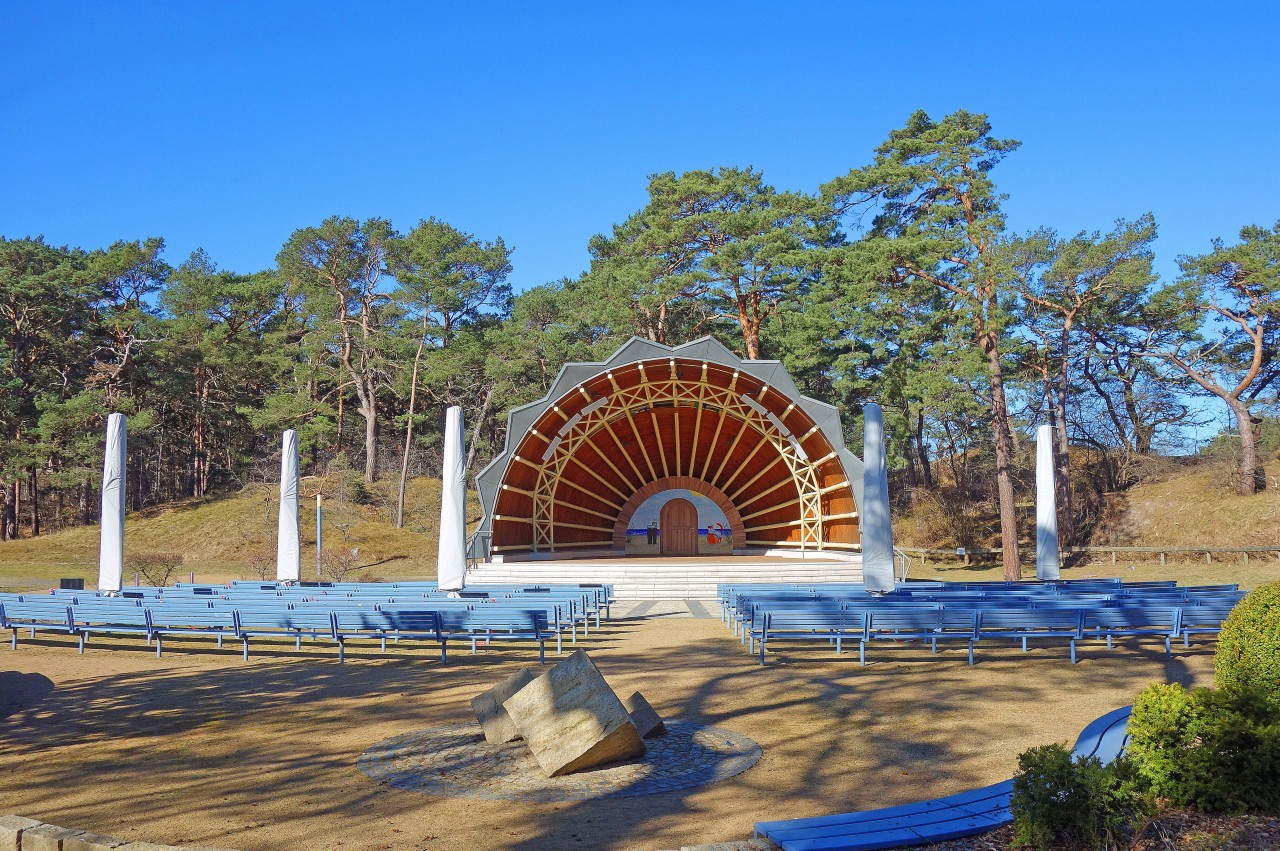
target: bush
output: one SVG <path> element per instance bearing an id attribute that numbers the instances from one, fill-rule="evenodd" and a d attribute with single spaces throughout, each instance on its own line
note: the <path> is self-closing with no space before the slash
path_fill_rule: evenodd
<path id="1" fill-rule="evenodd" d="M 1215 680 L 1218 688 L 1258 688 L 1265 692 L 1271 702 L 1280 708 L 1280 583 L 1270 583 L 1251 591 L 1233 610 L 1223 624 L 1215 656 Z"/>
<path id="2" fill-rule="evenodd" d="M 1151 685 L 1138 696 L 1129 724 L 1128 754 L 1152 793 L 1176 806 L 1193 807 L 1209 812 L 1236 813 L 1251 809 L 1274 811 L 1280 807 L 1280 713 L 1262 689 L 1232 686 L 1218 690 L 1200 688 L 1187 692 L 1181 685 Z"/>
<path id="3" fill-rule="evenodd" d="M 349 574 L 358 568 L 359 564 L 358 549 L 333 548 L 324 550 L 321 555 L 321 572 L 324 579 L 334 582 L 343 582 Z"/>
<path id="4" fill-rule="evenodd" d="M 254 576 L 263 581 L 275 580 L 276 575 L 276 563 L 277 555 L 275 551 L 264 549 L 251 551 L 248 555 L 249 572 Z"/>
<path id="5" fill-rule="evenodd" d="M 163 587 L 167 586 L 174 573 L 184 562 L 183 554 L 175 553 L 156 552 L 158 553 L 139 553 L 130 555 L 126 560 L 124 565 L 127 570 L 140 574 L 149 586 Z"/>
<path id="6" fill-rule="evenodd" d="M 1096 848 L 1110 848 L 1130 833 L 1135 822 L 1150 809 L 1150 801 L 1130 761 L 1125 756 L 1105 765 L 1095 757 L 1075 758 L 1064 745 L 1052 744 L 1030 749 L 1019 756 L 1019 770 L 1014 779 L 1012 803 L 1016 845 L 1032 847 L 1044 851 L 1073 843 L 1081 843 Z"/>

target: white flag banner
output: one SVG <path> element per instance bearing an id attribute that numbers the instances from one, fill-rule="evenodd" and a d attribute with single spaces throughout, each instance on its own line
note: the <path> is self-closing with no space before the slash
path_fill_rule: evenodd
<path id="1" fill-rule="evenodd" d="M 860 511 L 859 526 L 862 548 L 863 583 L 867 591 L 878 593 L 890 592 L 895 588 L 893 545 L 887 482 L 887 459 L 882 412 L 879 405 L 873 403 L 864 405 L 864 441 L 863 504 Z"/>
<path id="2" fill-rule="evenodd" d="M 288 430 L 283 433 L 277 549 L 277 566 L 276 577 L 278 582 L 298 582 L 300 577 L 299 486 L 299 457 L 297 435 L 295 430 Z"/>
<path id="3" fill-rule="evenodd" d="M 465 514 L 466 480 L 463 439 L 463 412 L 461 407 L 453 406 L 447 410 L 445 428 L 442 501 L 437 569 L 437 581 L 440 589 L 457 592 L 464 589 L 466 576 L 466 521 Z"/>
<path id="4" fill-rule="evenodd" d="M 123 569 L 123 545 L 125 510 L 125 478 L 127 447 L 127 432 L 125 415 L 118 413 L 113 413 L 108 416 L 101 495 L 100 546 L 98 589 L 103 592 L 117 593 L 121 590 Z"/>
<path id="5" fill-rule="evenodd" d="M 1036 501 L 1037 528 L 1036 575 L 1039 580 L 1055 580 L 1060 578 L 1060 562 L 1056 508 L 1056 490 L 1052 426 L 1045 424 L 1037 428 Z"/>

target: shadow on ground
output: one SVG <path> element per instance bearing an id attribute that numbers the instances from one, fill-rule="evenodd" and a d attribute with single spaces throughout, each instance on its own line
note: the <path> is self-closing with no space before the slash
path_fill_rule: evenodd
<path id="1" fill-rule="evenodd" d="M 753 769 L 728 781 L 678 792 L 556 805 L 443 798 L 378 786 L 356 770 L 358 755 L 380 740 L 435 725 L 470 720 L 469 699 L 521 665 L 536 665 L 536 651 L 526 645 L 452 654 L 443 668 L 432 646 L 351 653 L 339 666 L 330 648 L 258 647 L 247 665 L 235 649 L 215 650 L 210 642 L 175 642 L 158 661 L 137 641 L 104 642 L 80 657 L 66 641 L 21 642 L 0 680 L 0 695 L 22 677 L 24 705 L 0 711 L 0 774 L 22 779 L 0 791 L 0 809 L 131 838 L 255 849 L 546 848 L 656 849 L 746 837 L 755 821 L 906 803 L 1009 778 L 1018 752 L 1038 743 L 1073 740 L 1088 721 L 1130 700 L 1149 681 L 1206 682 L 1211 673 L 1211 646 L 1199 645 L 1168 660 L 1156 645 L 1082 646 L 1080 665 L 1071 665 L 1062 646 L 1022 652 L 1015 646 L 988 648 L 970 668 L 961 648 L 932 655 L 918 645 L 876 647 L 864 669 L 853 653 L 837 658 L 824 648 L 787 647 L 761 667 L 716 619 L 615 620 L 581 641 L 619 694 L 639 689 L 666 717 L 725 727 L 758 741 L 765 755 Z"/>

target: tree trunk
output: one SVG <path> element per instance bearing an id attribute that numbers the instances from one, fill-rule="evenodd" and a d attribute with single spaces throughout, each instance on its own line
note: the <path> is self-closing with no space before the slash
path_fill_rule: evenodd
<path id="1" fill-rule="evenodd" d="M 82 481 L 78 487 L 78 492 L 77 496 L 80 521 L 81 525 L 90 525 L 94 520 L 92 495 L 91 486 L 88 481 Z"/>
<path id="2" fill-rule="evenodd" d="M 377 466 L 377 452 L 378 424 L 376 406 L 376 400 L 370 396 L 367 401 L 361 400 L 360 413 L 365 419 L 365 441 L 366 457 L 364 478 L 367 484 L 371 484 L 376 480 Z"/>
<path id="3" fill-rule="evenodd" d="M 1060 540 L 1069 542 L 1074 540 L 1074 515 L 1071 496 L 1069 444 L 1067 426 L 1067 409 L 1069 394 L 1069 357 L 1070 325 L 1066 324 L 1063 331 L 1061 356 L 1056 381 L 1056 403 L 1054 407 L 1053 456 L 1055 471 L 1055 489 L 1057 504 L 1057 514 Z"/>
<path id="4" fill-rule="evenodd" d="M 405 441 L 398 487 L 398 495 L 395 522 L 395 528 L 403 528 L 404 522 L 404 506 L 407 482 L 407 477 L 413 433 L 417 383 L 421 359 L 425 346 L 425 327 L 424 333 L 419 342 L 413 364 L 410 394 L 408 405 Z"/>
<path id="5" fill-rule="evenodd" d="M 479 413 L 473 426 L 470 444 L 467 448 L 466 463 L 465 469 L 469 471 L 473 469 L 482 426 L 488 419 L 493 397 L 496 390 L 496 382 L 488 388 Z"/>
<path id="6" fill-rule="evenodd" d="M 33 464 L 29 469 L 28 490 L 30 505 L 30 525 L 32 537 L 38 537 L 41 533 L 41 524 L 39 508 L 39 500 L 38 481 L 36 468 Z"/>
<path id="7" fill-rule="evenodd" d="M 1253 496 L 1259 489 L 1259 479 L 1263 477 L 1258 452 L 1257 429 L 1246 402 L 1228 402 L 1236 417 L 1241 444 L 1241 461 L 1238 493 L 1243 496 Z"/>
<path id="8" fill-rule="evenodd" d="M 0 541 L 8 541 L 16 539 L 17 526 L 16 521 L 15 507 L 11 497 L 12 489 L 8 483 L 0 483 Z"/>
<path id="9" fill-rule="evenodd" d="M 920 462 L 924 489 L 932 491 L 934 486 L 927 445 L 924 439 L 924 420 L 923 413 L 918 413 L 915 437 L 917 452 Z"/>
<path id="10" fill-rule="evenodd" d="M 16 480 L 10 484 L 6 485 L 7 501 L 3 511 L 3 516 L 0 522 L 3 526 L 3 540 L 17 540 L 19 535 L 18 517 L 20 513 L 20 480 Z"/>
<path id="11" fill-rule="evenodd" d="M 1008 413 L 997 335 L 990 331 L 984 331 L 979 339 L 987 357 L 991 390 L 991 410 L 996 462 L 997 493 L 1000 522 L 1003 567 L 1005 580 L 1021 580 L 1018 546 L 1018 535 L 1012 465 L 1014 448 Z"/>

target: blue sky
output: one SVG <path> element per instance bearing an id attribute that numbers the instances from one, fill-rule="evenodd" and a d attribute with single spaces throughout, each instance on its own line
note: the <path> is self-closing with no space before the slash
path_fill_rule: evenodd
<path id="1" fill-rule="evenodd" d="M 583 271 L 587 240 L 641 207 L 648 173 L 752 164 L 779 188 L 806 190 L 871 159 L 873 148 L 918 107 L 938 117 L 959 107 L 989 114 L 997 134 L 1024 144 L 997 172 L 1014 228 L 1107 229 L 1114 219 L 1154 211 L 1161 229 L 1160 269 L 1172 273 L 1174 255 L 1205 250 L 1213 236 L 1233 237 L 1241 225 L 1280 220 L 1279 12 L 1269 3 L 578 3 L 576 4 L 2 2 L 0 6 L 0 235 L 45 235 L 50 241 L 92 247 L 123 238 L 163 235 L 174 264 L 202 245 L 222 267 L 246 272 L 269 266 L 289 233 L 334 214 L 388 217 L 401 229 L 433 214 L 483 238 L 503 237 L 514 249 L 516 290 Z"/>

